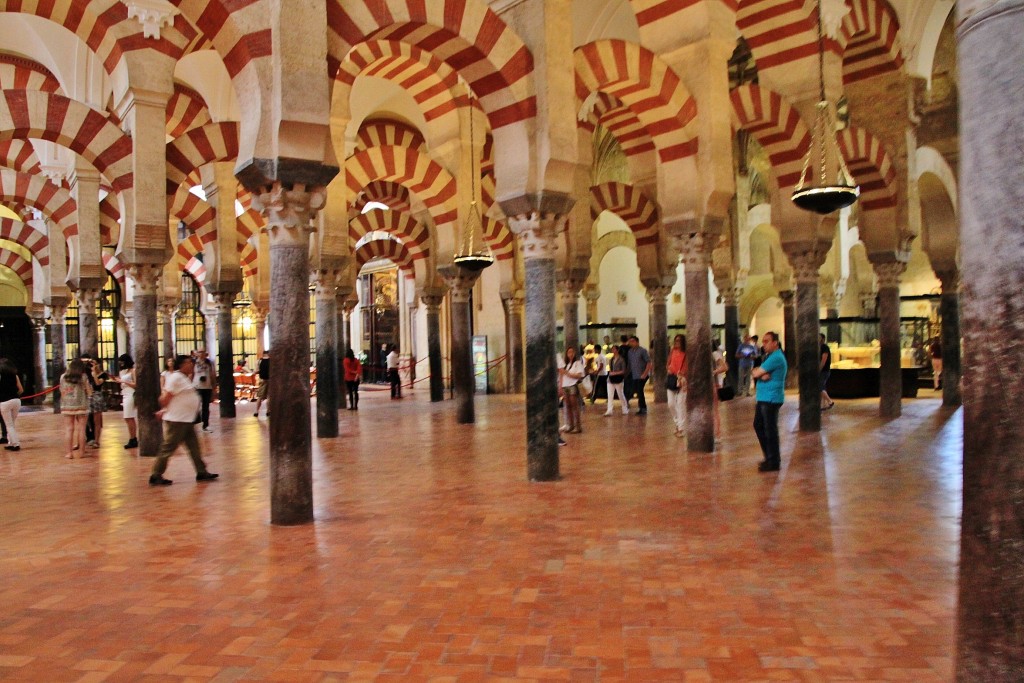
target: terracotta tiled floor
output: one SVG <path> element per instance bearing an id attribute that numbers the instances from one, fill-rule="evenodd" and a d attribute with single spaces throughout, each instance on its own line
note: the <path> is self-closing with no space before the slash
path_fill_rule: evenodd
<path id="1" fill-rule="evenodd" d="M 153 460 L 137 458 L 120 448 L 127 435 L 118 414 L 110 414 L 98 459 L 67 461 L 61 457 L 59 418 L 47 413 L 21 414 L 22 452 L 0 454 L 0 679 L 38 681 L 502 681 L 949 681 L 952 676 L 962 437 L 961 415 L 942 409 L 935 398 L 905 401 L 903 418 L 887 423 L 876 417 L 877 401 L 845 401 L 825 415 L 821 434 L 796 434 L 794 397 L 782 412 L 784 471 L 759 475 L 750 398 L 722 406 L 726 437 L 718 455 L 688 454 L 673 434 L 665 405 L 652 406 L 649 417 L 602 417 L 600 409 L 584 413 L 584 432 L 560 450 L 563 482 L 527 484 L 521 397 L 494 396 L 478 400 L 476 427 L 454 425 L 451 403 L 430 405 L 422 391 L 395 403 L 383 392 L 365 396 L 358 414 L 341 411 L 343 439 L 315 441 L 316 524 L 295 529 L 269 526 L 266 455 L 267 422 L 240 405 L 238 419 L 214 422 L 215 433 L 200 436 L 220 481 L 196 485 L 188 458 L 179 454 L 168 469 L 174 486 L 152 490 L 145 479 Z"/>

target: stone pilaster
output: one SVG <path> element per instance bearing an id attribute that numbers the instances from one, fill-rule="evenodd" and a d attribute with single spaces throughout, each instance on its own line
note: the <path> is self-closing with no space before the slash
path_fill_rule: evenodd
<path id="1" fill-rule="evenodd" d="M 583 285 L 581 281 L 575 279 L 567 278 L 558 281 L 557 286 L 559 299 L 563 314 L 563 325 L 565 348 L 572 346 L 578 348 L 580 344 L 579 333 L 579 295 Z"/>
<path id="2" fill-rule="evenodd" d="M 157 331 L 157 302 L 160 277 L 162 273 L 162 264 L 131 264 L 128 269 L 133 285 L 133 314 L 132 355 L 136 365 L 136 399 L 139 451 L 140 456 L 156 456 L 162 439 L 162 421 L 154 414 L 159 410 L 158 399 L 160 391 L 159 375 L 162 369 L 159 354 L 159 343 Z"/>
<path id="3" fill-rule="evenodd" d="M 798 372 L 799 400 L 799 430 L 809 432 L 817 432 L 821 430 L 820 369 L 820 325 L 818 285 L 820 269 L 825 260 L 830 244 L 821 242 L 783 244 L 790 262 L 796 287 L 795 323 L 796 327 L 796 366 L 790 366 L 789 373 Z"/>
<path id="4" fill-rule="evenodd" d="M 440 324 L 440 308 L 443 301 L 443 295 L 437 294 L 429 294 L 421 297 L 425 307 L 427 334 L 428 360 L 430 395 L 431 402 L 439 402 L 444 400 L 444 386 Z"/>
<path id="5" fill-rule="evenodd" d="M 315 291 L 316 311 L 315 335 L 316 347 L 317 437 L 322 438 L 336 438 L 339 432 L 338 419 L 339 393 L 338 365 L 337 312 L 336 294 L 338 273 L 334 271 L 316 270 L 316 287 Z"/>
<path id="6" fill-rule="evenodd" d="M 943 394 L 943 406 L 954 407 L 961 405 L 962 401 L 960 382 L 961 382 L 960 317 L 960 278 L 959 271 L 953 270 L 936 273 L 942 285 L 942 290 L 939 309 L 941 320 L 940 340 L 943 354 L 943 366 L 941 378 Z"/>
<path id="7" fill-rule="evenodd" d="M 234 327 L 232 317 L 234 300 L 238 292 L 231 290 L 215 292 L 213 296 L 216 306 L 217 352 L 217 363 L 219 406 L 219 413 L 221 418 L 236 418 L 235 385 L 233 373 L 233 331 Z"/>
<path id="8" fill-rule="evenodd" d="M 31 316 L 31 322 L 33 329 L 33 365 L 35 384 L 35 393 L 43 392 L 48 387 L 48 383 L 46 363 L 45 334 L 47 324 L 45 316 L 40 309 L 40 314 Z M 42 405 L 47 395 L 40 395 L 32 401 L 36 405 Z"/>
<path id="9" fill-rule="evenodd" d="M 719 290 L 721 302 L 724 306 L 725 330 L 725 344 L 724 353 L 729 369 L 729 373 L 726 379 L 726 383 L 738 391 L 739 373 L 738 360 L 736 356 L 740 343 L 739 324 L 739 311 L 738 304 L 743 292 L 742 287 L 724 287 Z"/>
<path id="10" fill-rule="evenodd" d="M 796 318 L 796 290 L 782 290 L 778 294 L 783 306 L 785 346 L 783 350 L 789 367 L 786 384 L 786 388 L 796 388 L 798 384 L 798 340 Z"/>
<path id="11" fill-rule="evenodd" d="M 95 358 L 98 354 L 98 329 L 97 306 L 101 290 L 98 288 L 84 287 L 77 290 L 76 297 L 78 305 L 79 339 L 79 356 L 86 353 Z"/>
<path id="12" fill-rule="evenodd" d="M 471 424 L 475 422 L 475 409 L 474 404 L 475 386 L 471 347 L 471 291 L 481 272 L 450 265 L 441 273 L 449 289 L 451 320 L 451 369 L 453 392 L 456 404 L 457 421 L 461 424 Z"/>
<path id="13" fill-rule="evenodd" d="M 899 292 L 900 278 L 906 267 L 906 263 L 899 261 L 872 264 L 878 280 L 879 322 L 879 334 L 881 363 L 880 374 L 880 416 L 890 418 L 900 417 L 902 409 L 902 381 L 900 335 L 900 305 Z"/>
<path id="14" fill-rule="evenodd" d="M 713 237 L 702 233 L 693 233 L 676 238 L 684 267 L 685 275 L 687 342 L 687 372 L 686 417 L 687 447 L 690 451 L 709 453 L 714 451 L 713 395 L 711 340 L 710 295 L 708 283 L 708 273 L 714 241 Z"/>
<path id="15" fill-rule="evenodd" d="M 163 358 L 173 358 L 176 354 L 176 330 L 175 321 L 177 310 L 177 302 L 168 302 L 164 301 L 159 304 L 159 311 L 162 324 L 163 338 Z M 163 369 L 163 363 L 161 363 L 161 369 Z"/>
<path id="16" fill-rule="evenodd" d="M 517 293 L 502 298 L 506 317 L 507 381 L 507 393 L 523 393 L 524 389 L 523 327 L 524 309 L 524 298 L 521 294 Z"/>
<path id="17" fill-rule="evenodd" d="M 309 379 L 309 236 L 312 229 L 311 219 L 324 204 L 326 193 L 322 187 L 307 188 L 299 183 L 290 188 L 276 182 L 253 197 L 266 217 L 270 249 L 271 280 L 270 303 L 270 330 L 272 353 L 269 387 L 272 415 L 270 422 L 270 459 L 271 523 L 278 525 L 295 525 L 313 521 L 313 503 Z"/>
<path id="18" fill-rule="evenodd" d="M 67 302 L 63 299 L 51 299 L 48 305 L 50 312 L 50 333 L 52 353 L 52 373 L 55 384 L 59 382 L 60 377 L 66 369 L 66 334 L 65 319 L 67 307 Z M 55 414 L 60 414 L 60 390 L 54 392 L 53 408 Z"/>
<path id="19" fill-rule="evenodd" d="M 667 403 L 667 390 L 665 384 L 668 346 L 667 311 L 667 299 L 671 291 L 671 286 L 652 286 L 646 288 L 646 294 L 649 304 L 649 311 L 651 344 L 650 353 L 653 364 L 653 372 L 652 376 L 654 403 Z"/>
<path id="20" fill-rule="evenodd" d="M 550 481 L 559 479 L 558 429 L 559 425 L 555 333 L 555 256 L 556 236 L 562 229 L 574 201 L 567 197 L 551 194 L 538 197 L 525 197 L 502 203 L 502 207 L 519 242 L 525 270 L 526 354 L 526 418 L 528 478 L 532 481 Z"/>

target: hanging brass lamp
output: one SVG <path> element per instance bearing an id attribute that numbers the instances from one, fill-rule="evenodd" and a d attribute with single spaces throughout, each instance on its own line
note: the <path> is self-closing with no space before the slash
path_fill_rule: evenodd
<path id="1" fill-rule="evenodd" d="M 463 229 L 461 250 L 453 256 L 454 265 L 476 272 L 481 271 L 494 263 L 494 257 L 483 236 L 483 223 L 477 200 L 477 182 L 479 178 L 479 170 L 476 157 L 474 119 L 471 100 L 469 112 L 470 123 L 471 175 L 471 199 L 466 220 Z M 477 236 L 479 232 L 479 243 Z"/>
<path id="2" fill-rule="evenodd" d="M 824 77 L 824 39 L 823 35 L 821 1 L 817 2 L 817 14 L 819 70 L 819 101 L 816 105 L 811 143 L 808 149 L 800 179 L 791 196 L 792 201 L 801 209 L 824 215 L 854 204 L 861 191 L 854 181 L 839 151 L 835 134 L 836 126 L 825 92 Z M 836 183 L 829 183 L 827 176 L 827 153 L 830 149 L 834 152 L 837 163 Z M 812 173 L 812 158 L 816 148 L 818 152 L 816 173 Z M 819 184 L 813 184 L 816 179 Z"/>

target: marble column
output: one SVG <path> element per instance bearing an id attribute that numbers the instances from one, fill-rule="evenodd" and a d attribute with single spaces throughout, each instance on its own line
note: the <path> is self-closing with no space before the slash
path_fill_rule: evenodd
<path id="1" fill-rule="evenodd" d="M 599 316 L 598 305 L 600 297 L 600 289 L 595 285 L 589 284 L 584 286 L 583 294 L 585 299 L 586 315 L 588 323 L 594 323 L 599 322 L 598 317 Z M 595 339 L 595 343 L 601 343 L 601 340 Z"/>
<path id="2" fill-rule="evenodd" d="M 1021 456 L 1024 428 L 1019 412 L 1024 404 L 1024 385 L 1017 373 L 1024 364 L 1024 339 L 1019 330 L 1024 310 L 1019 284 L 1024 280 L 1024 246 L 1020 208 L 1024 201 L 1019 150 L 1024 148 L 1020 95 L 1024 90 L 1024 70 L 1011 65 L 1024 63 L 1024 43 L 1021 39 L 1024 5 L 1020 0 L 965 0 L 956 4 L 957 61 L 960 114 L 960 176 L 964 185 L 959 204 L 964 346 L 963 403 L 963 482 L 957 627 L 956 680 L 960 683 L 983 683 L 1020 680 L 1024 665 L 1024 460 Z"/>
<path id="3" fill-rule="evenodd" d="M 136 399 L 139 451 L 139 456 L 156 456 L 162 439 L 162 422 L 155 414 L 159 409 L 158 400 L 160 390 L 160 373 L 162 369 L 159 357 L 159 343 L 157 331 L 157 304 L 159 279 L 162 273 L 162 264 L 131 264 L 128 269 L 133 282 L 133 315 L 132 354 L 136 367 Z"/>
<path id="4" fill-rule="evenodd" d="M 653 364 L 652 378 L 654 403 L 667 403 L 666 375 L 667 355 L 668 357 L 667 299 L 671 291 L 671 287 L 663 286 L 653 286 L 646 289 L 646 294 L 649 304 L 651 347 L 650 352 Z"/>
<path id="5" fill-rule="evenodd" d="M 837 320 L 839 316 L 839 311 L 835 308 L 826 308 L 826 340 L 829 342 L 839 342 L 841 333 L 839 324 Z"/>
<path id="6" fill-rule="evenodd" d="M 565 348 L 572 346 L 578 349 L 580 343 L 579 334 L 579 294 L 583 284 L 575 280 L 567 279 L 558 282 L 558 292 L 563 314 L 563 327 Z"/>
<path id="7" fill-rule="evenodd" d="M 517 293 L 503 300 L 506 315 L 507 349 L 508 393 L 521 393 L 525 392 L 524 377 L 523 338 L 524 298 L 521 294 Z"/>
<path id="8" fill-rule="evenodd" d="M 790 366 L 789 373 L 798 373 L 799 401 L 799 430 L 805 432 L 817 432 L 821 430 L 820 355 L 820 322 L 818 284 L 818 269 L 821 265 L 812 255 L 804 259 L 790 259 L 793 266 L 796 285 L 795 304 L 796 342 L 796 366 Z"/>
<path id="9" fill-rule="evenodd" d="M 438 294 L 422 295 L 426 316 L 428 364 L 430 397 L 431 402 L 439 402 L 444 400 L 445 389 L 444 384 L 441 343 L 440 320 L 440 308 L 443 301 L 443 296 Z"/>
<path id="10" fill-rule="evenodd" d="M 49 305 L 50 313 L 50 336 L 53 359 L 52 364 L 53 375 L 55 383 L 59 382 L 60 377 L 66 369 L 66 335 L 65 318 L 67 305 L 65 301 L 52 300 Z M 60 391 L 53 392 L 53 409 L 55 414 L 59 414 L 61 410 L 60 403 Z"/>
<path id="11" fill-rule="evenodd" d="M 786 388 L 796 388 L 798 384 L 798 358 L 797 354 L 798 344 L 796 317 L 796 290 L 783 290 L 778 294 L 783 306 L 783 312 L 785 345 L 783 349 L 789 368 L 786 383 Z"/>
<path id="12" fill-rule="evenodd" d="M 265 339 L 268 314 L 265 310 L 254 309 L 253 317 L 256 330 L 256 359 L 250 359 L 250 370 L 255 372 L 258 360 L 262 358 L 266 346 Z"/>
<path id="13" fill-rule="evenodd" d="M 906 267 L 905 263 L 897 261 L 873 264 L 878 281 L 879 290 L 878 295 L 879 334 L 881 363 L 879 379 L 880 383 L 880 416 L 887 418 L 900 417 L 902 409 L 902 380 L 900 334 L 900 277 Z"/>
<path id="14" fill-rule="evenodd" d="M 539 197 L 525 197 L 502 203 L 502 207 L 518 240 L 524 262 L 525 281 L 526 347 L 526 403 L 527 473 L 530 481 L 552 481 L 560 478 L 558 444 L 559 419 L 555 333 L 555 260 L 556 236 L 563 228 L 573 202 L 569 197 L 550 194 Z"/>
<path id="15" fill-rule="evenodd" d="M 233 372 L 233 305 L 237 292 L 228 290 L 212 293 L 216 304 L 217 352 L 217 364 L 219 407 L 220 418 L 236 418 L 235 389 L 235 384 Z"/>
<path id="16" fill-rule="evenodd" d="M 176 354 L 176 345 L 175 320 L 177 309 L 177 304 L 172 304 L 164 303 L 159 306 L 159 310 L 162 322 L 163 338 L 163 358 L 173 358 Z M 163 363 L 161 363 L 161 371 L 163 368 Z"/>
<path id="17" fill-rule="evenodd" d="M 687 372 L 686 417 L 687 451 L 714 453 L 713 394 L 711 340 L 710 293 L 708 283 L 708 271 L 713 239 L 701 233 L 693 233 L 677 238 L 685 273 L 685 294 L 687 353 Z"/>
<path id="18" fill-rule="evenodd" d="M 349 323 L 351 308 L 347 308 L 348 292 L 342 292 L 336 289 L 335 298 L 336 324 L 336 331 L 338 367 L 341 368 L 342 359 L 344 359 L 350 346 L 350 327 Z M 343 371 L 338 369 L 338 409 L 344 409 L 348 408 L 348 394 Z"/>
<path id="19" fill-rule="evenodd" d="M 955 407 L 962 404 L 961 388 L 960 311 L 959 298 L 960 276 L 957 270 L 941 272 L 937 274 L 942 284 L 942 291 L 939 308 L 941 323 L 940 339 L 943 356 L 943 366 L 941 377 L 944 406 Z"/>
<path id="20" fill-rule="evenodd" d="M 739 361 L 736 356 L 740 343 L 738 302 L 743 290 L 738 287 L 720 288 L 720 294 L 724 308 L 725 332 L 725 345 L 724 352 L 729 371 L 726 381 L 728 385 L 733 387 L 739 394 Z"/>
<path id="21" fill-rule="evenodd" d="M 33 330 L 33 365 L 35 384 L 35 393 L 39 393 L 48 388 L 46 361 L 46 352 L 45 333 L 47 324 L 45 315 L 31 316 Z M 32 401 L 36 405 L 42 405 L 47 395 L 40 395 Z"/>
<path id="22" fill-rule="evenodd" d="M 269 397 L 272 407 L 269 432 L 271 512 L 271 523 L 277 525 L 293 525 L 313 522 L 313 501 L 309 382 L 309 238 L 315 213 L 323 206 L 327 194 L 321 187 L 308 192 L 300 185 L 291 188 L 275 183 L 254 197 L 266 217 L 269 237 L 271 276 L 270 305 L 270 325 L 272 356 L 269 384 Z"/>
<path id="23" fill-rule="evenodd" d="M 78 302 L 79 342 L 79 357 L 86 353 L 95 359 L 98 355 L 98 322 L 96 309 L 101 289 L 86 287 L 79 289 L 76 293 L 76 298 Z"/>
<path id="24" fill-rule="evenodd" d="M 316 311 L 315 336 L 316 348 L 317 438 L 333 438 L 339 435 L 338 415 L 339 401 L 339 388 L 337 346 L 338 315 L 336 299 L 337 273 L 326 271 L 318 271 L 315 291 Z"/>
<path id="25" fill-rule="evenodd" d="M 471 424 L 475 422 L 475 409 L 474 405 L 475 387 L 471 347 L 471 325 L 470 296 L 472 288 L 481 273 L 453 265 L 444 269 L 443 276 L 449 288 L 451 324 L 451 369 L 453 390 L 456 406 L 457 423 L 462 424 Z"/>

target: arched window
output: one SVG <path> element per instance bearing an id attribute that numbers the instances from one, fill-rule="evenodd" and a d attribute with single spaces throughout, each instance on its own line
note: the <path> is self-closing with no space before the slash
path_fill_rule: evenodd
<path id="1" fill-rule="evenodd" d="M 180 354 L 188 354 L 197 348 L 205 348 L 205 320 L 202 310 L 202 290 L 190 273 L 183 273 L 181 279 L 182 297 L 175 318 L 175 353 Z"/>
<path id="2" fill-rule="evenodd" d="M 110 372 L 116 372 L 117 365 L 116 360 L 119 354 L 117 328 L 122 300 L 121 289 L 116 279 L 108 272 L 106 283 L 101 291 L 97 309 L 98 341 L 97 354 L 103 368 Z"/>
<path id="3" fill-rule="evenodd" d="M 258 359 L 256 341 L 257 328 L 252 311 L 252 299 L 248 291 L 243 289 L 235 298 L 232 311 L 233 329 L 233 343 L 232 348 L 234 364 L 245 358 L 247 368 L 253 369 Z"/>
<path id="4" fill-rule="evenodd" d="M 73 297 L 69 303 L 65 316 L 66 356 L 68 360 L 79 357 L 80 351 L 79 307 L 77 297 Z"/>

